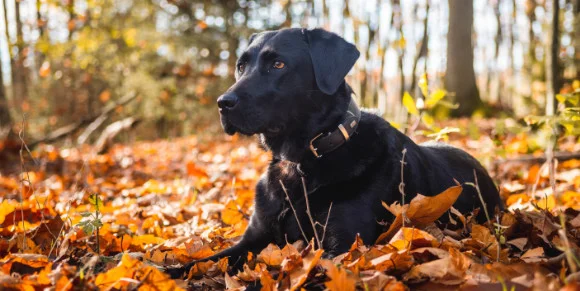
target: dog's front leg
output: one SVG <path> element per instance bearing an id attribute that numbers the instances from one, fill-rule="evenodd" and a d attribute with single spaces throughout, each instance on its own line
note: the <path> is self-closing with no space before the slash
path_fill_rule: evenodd
<path id="1" fill-rule="evenodd" d="M 256 253 L 268 245 L 273 239 L 271 233 L 265 223 L 269 220 L 260 217 L 260 209 L 256 209 L 255 213 L 251 217 L 249 225 L 241 240 L 235 245 L 207 258 L 190 262 L 181 267 L 171 268 L 164 269 L 173 279 L 180 278 L 190 270 L 196 263 L 210 260 L 215 261 L 228 256 L 229 263 L 233 271 L 240 270 L 245 262 L 249 251 Z"/>

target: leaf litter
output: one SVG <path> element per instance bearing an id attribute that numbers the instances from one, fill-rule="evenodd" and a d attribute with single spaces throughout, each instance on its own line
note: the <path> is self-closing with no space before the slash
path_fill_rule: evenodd
<path id="1" fill-rule="evenodd" d="M 203 138 L 191 137 L 167 141 L 137 143 L 131 146 L 115 145 L 106 155 L 94 155 L 90 148 L 66 149 L 44 146 L 32 154 L 40 163 L 26 172 L 0 175 L 0 259 L 0 289 L 24 290 L 52 288 L 58 290 L 169 290 L 192 289 L 215 290 L 244 290 L 258 287 L 262 290 L 408 290 L 487 290 L 491 288 L 506 290 L 573 290 L 579 286 L 580 220 L 580 160 L 569 160 L 557 164 L 557 190 L 563 194 L 556 198 L 549 188 L 547 175 L 541 165 L 516 164 L 494 168 L 495 177 L 500 177 L 500 190 L 509 211 L 493 214 L 492 221 L 482 226 L 473 222 L 477 213 L 461 214 L 451 206 L 466 185 L 457 185 L 434 197 L 416 196 L 408 205 L 382 205 L 396 217 L 376 242 L 364 242 L 356 236 L 349 251 L 334 258 L 326 257 L 323 249 L 314 249 L 314 243 L 298 242 L 281 247 L 271 244 L 257 254 L 248 254 L 248 261 L 238 273 L 228 272 L 227 260 L 195 263 L 184 280 L 171 280 L 159 267 L 180 264 L 207 257 L 236 243 L 245 230 L 252 212 L 254 186 L 271 157 L 251 140 L 238 138 Z M 479 141 L 453 140 L 464 148 Z M 520 151 L 520 139 L 504 147 Z M 436 220 L 445 214 L 450 221 L 444 225 Z"/>

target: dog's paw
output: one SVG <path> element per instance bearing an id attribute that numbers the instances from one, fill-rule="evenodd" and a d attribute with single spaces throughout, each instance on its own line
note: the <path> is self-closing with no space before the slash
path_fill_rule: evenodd
<path id="1" fill-rule="evenodd" d="M 192 265 L 191 263 L 181 266 L 170 266 L 164 267 L 160 270 L 167 274 L 172 278 L 170 279 L 181 279 L 185 276 L 186 276 L 190 269 Z"/>

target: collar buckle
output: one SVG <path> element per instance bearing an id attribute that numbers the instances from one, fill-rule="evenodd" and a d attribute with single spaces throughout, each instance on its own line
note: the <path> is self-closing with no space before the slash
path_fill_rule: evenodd
<path id="1" fill-rule="evenodd" d="M 311 151 L 314 155 L 316 158 L 320 158 L 323 156 L 317 152 L 318 149 L 314 147 L 313 142 L 323 135 L 323 133 L 320 133 L 312 139 L 310 140 L 309 147 Z"/>

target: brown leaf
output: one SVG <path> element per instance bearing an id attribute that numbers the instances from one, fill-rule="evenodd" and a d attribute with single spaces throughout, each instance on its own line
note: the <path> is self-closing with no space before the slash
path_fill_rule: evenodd
<path id="1" fill-rule="evenodd" d="M 261 291 L 273 291 L 277 290 L 276 286 L 276 282 L 272 277 L 269 272 L 265 271 L 263 271 L 260 277 L 260 282 L 262 286 Z"/>
<path id="2" fill-rule="evenodd" d="M 230 276 L 229 276 L 227 272 L 224 274 L 225 286 L 226 284 L 226 289 L 231 290 L 240 290 L 242 287 L 242 285 L 237 281 Z"/>
<path id="3" fill-rule="evenodd" d="M 523 251 L 528 242 L 528 238 L 522 237 L 523 238 L 518 238 L 508 241 L 507 240 L 507 244 L 513 245 L 521 251 Z"/>
<path id="4" fill-rule="evenodd" d="M 527 263 L 534 263 L 541 262 L 546 260 L 544 256 L 545 256 L 544 250 L 542 247 L 539 247 L 528 250 L 521 256 L 521 259 Z"/>
<path id="5" fill-rule="evenodd" d="M 453 205 L 461 193 L 463 188 L 459 186 L 454 186 L 435 196 L 429 197 L 419 194 L 414 198 L 411 201 L 406 215 L 413 225 L 420 227 L 424 226 L 436 221 L 440 217 Z"/>
<path id="6" fill-rule="evenodd" d="M 193 241 L 185 242 L 186 251 L 189 256 L 194 260 L 207 258 L 215 253 L 210 247 L 209 245 L 203 244 L 203 241 L 199 240 L 191 240 Z"/>
<path id="7" fill-rule="evenodd" d="M 310 272 L 311 272 L 318 263 L 322 255 L 323 251 L 322 249 L 317 249 L 319 250 L 307 252 L 309 253 L 303 257 L 303 268 L 297 268 L 289 274 L 291 285 L 290 290 L 298 290 L 306 281 Z"/>
<path id="8" fill-rule="evenodd" d="M 404 281 L 413 282 L 421 281 L 426 278 L 434 282 L 449 285 L 456 285 L 466 281 L 466 272 L 471 262 L 462 254 L 458 250 L 450 249 L 450 256 L 446 258 L 441 259 L 415 266 L 403 276 Z"/>
<path id="9" fill-rule="evenodd" d="M 394 247 L 399 250 L 404 250 L 410 248 L 433 247 L 437 246 L 439 243 L 435 237 L 424 231 L 415 228 L 411 228 L 405 227 L 406 228 L 401 228 L 397 234 L 393 237 L 389 243 L 389 245 Z"/>
<path id="10" fill-rule="evenodd" d="M 257 258 L 268 265 L 273 266 L 280 266 L 284 258 L 283 254 L 279 247 L 274 244 L 270 243 L 266 248 L 261 251 Z"/>
<path id="11" fill-rule="evenodd" d="M 415 226 L 420 228 L 428 225 L 434 222 L 446 212 L 455 202 L 461 193 L 463 188 L 459 185 L 457 186 L 453 186 L 441 193 L 433 197 L 429 197 L 419 194 L 412 199 L 406 211 L 397 215 L 395 219 L 387 231 L 379 236 L 375 243 L 376 244 L 380 244 L 390 240 L 393 235 L 402 227 L 404 218 L 406 218 L 409 222 L 409 226 Z"/>
<path id="12" fill-rule="evenodd" d="M 372 276 L 362 278 L 362 282 L 365 290 L 382 290 L 399 291 L 403 291 L 408 290 L 403 283 L 398 281 L 395 277 L 387 275 L 382 272 L 377 271 L 373 271 Z"/>
<path id="13" fill-rule="evenodd" d="M 396 269 L 400 271 L 404 271 L 409 269 L 414 263 L 413 257 L 405 250 L 401 250 L 403 251 L 394 252 L 374 259 L 370 261 L 370 265 L 377 271 L 386 272 Z"/>
<path id="14" fill-rule="evenodd" d="M 507 261 L 507 252 L 508 250 L 504 248 L 502 250 L 495 236 L 491 232 L 488 228 L 480 225 L 473 225 L 471 235 L 474 240 L 480 243 L 480 250 L 483 251 L 491 257 L 494 261 L 498 261 L 498 248 L 500 248 L 499 259 L 503 261 Z"/>

